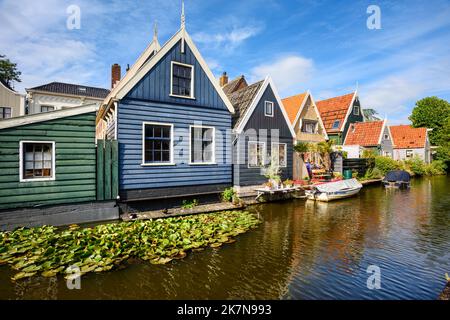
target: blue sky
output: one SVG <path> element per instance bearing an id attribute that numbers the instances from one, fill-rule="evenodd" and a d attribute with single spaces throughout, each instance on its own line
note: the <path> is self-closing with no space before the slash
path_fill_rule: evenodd
<path id="1" fill-rule="evenodd" d="M 408 1 L 314 1 L 200 0 L 186 0 L 186 25 L 189 32 L 217 77 L 225 70 L 232 78 L 243 73 L 249 81 L 256 81 L 270 73 L 283 97 L 310 89 L 316 100 L 347 93 L 355 89 L 357 83 L 363 107 L 372 107 L 392 123 L 406 123 L 415 101 L 425 96 L 435 95 L 450 101 L 450 0 Z M 0 53 L 17 62 L 24 81 L 16 86 L 18 90 L 53 81 L 62 81 L 109 88 L 110 82 L 110 65 L 117 62 L 125 69 L 127 63 L 132 64 L 152 38 L 153 23 L 158 20 L 159 38 L 162 44 L 178 30 L 180 22 L 180 1 L 138 0 L 133 1 L 65 0 L 0 0 Z M 81 29 L 71 30 L 66 28 L 67 8 L 72 3 L 81 8 Z M 378 5 L 381 10 L 381 30 L 369 30 L 365 24 L 369 15 L 366 11 L 369 5 Z"/>

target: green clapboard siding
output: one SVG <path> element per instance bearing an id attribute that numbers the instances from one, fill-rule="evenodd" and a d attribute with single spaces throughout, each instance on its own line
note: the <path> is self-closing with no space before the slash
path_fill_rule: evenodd
<path id="1" fill-rule="evenodd" d="M 49 205 L 90 201 L 96 200 L 96 164 L 95 127 L 95 112 L 74 116 L 0 130 L 0 209 L 26 207 L 40 205 Z M 54 181 L 48 181 L 20 182 L 19 175 L 19 144 L 21 140 L 46 141 L 54 141 L 56 154 L 56 176 Z"/>

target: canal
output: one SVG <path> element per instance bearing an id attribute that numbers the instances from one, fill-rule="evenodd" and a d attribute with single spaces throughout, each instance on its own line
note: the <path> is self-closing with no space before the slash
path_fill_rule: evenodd
<path id="1" fill-rule="evenodd" d="M 135 261 L 118 270 L 105 273 L 84 275 L 81 280 L 81 290 L 68 290 L 64 279 L 35 277 L 14 283 L 9 279 L 13 273 L 8 265 L 0 267 L 0 299 L 436 299 L 445 284 L 444 275 L 450 268 L 450 177 L 443 176 L 430 178 L 414 179 L 410 190 L 386 190 L 379 186 L 365 187 L 358 197 L 333 203 L 312 203 L 299 200 L 261 205 L 250 208 L 264 221 L 258 228 L 238 237 L 236 242 L 220 248 L 191 253 L 185 259 L 172 262 L 167 265 L 152 265 Z M 367 271 L 369 266 L 378 266 L 380 271 L 381 288 L 373 290 L 367 288 L 367 280 L 370 275 Z"/>

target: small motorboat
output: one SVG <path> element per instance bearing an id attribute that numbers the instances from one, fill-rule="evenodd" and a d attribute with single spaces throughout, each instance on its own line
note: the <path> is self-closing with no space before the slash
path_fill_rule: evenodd
<path id="1" fill-rule="evenodd" d="M 322 201 L 326 202 L 346 198 L 351 197 L 358 194 L 362 187 L 362 184 L 355 179 L 351 179 L 347 180 L 343 180 L 334 182 L 325 183 L 313 186 L 311 190 L 306 190 L 305 194 L 308 200 Z"/>
<path id="2" fill-rule="evenodd" d="M 384 187 L 389 188 L 409 188 L 410 186 L 410 178 L 411 178 L 409 173 L 403 170 L 395 170 L 388 172 L 385 176 L 382 181 Z"/>

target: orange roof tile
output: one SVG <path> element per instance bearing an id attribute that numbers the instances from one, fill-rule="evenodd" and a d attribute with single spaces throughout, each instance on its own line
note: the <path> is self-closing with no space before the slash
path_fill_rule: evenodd
<path id="1" fill-rule="evenodd" d="M 390 129 L 395 149 L 416 148 L 424 148 L 426 143 L 427 132 L 427 128 L 414 128 L 409 125 L 399 125 L 397 126 L 390 126 Z"/>
<path id="2" fill-rule="evenodd" d="M 351 93 L 345 95 L 331 98 L 324 100 L 319 101 L 316 103 L 326 130 L 328 132 L 338 132 L 342 130 L 345 118 L 355 93 Z M 338 120 L 340 121 L 339 128 L 333 128 L 333 123 Z"/>
<path id="3" fill-rule="evenodd" d="M 282 102 L 285 109 L 288 115 L 289 121 L 290 119 L 291 124 L 294 124 L 295 119 L 302 104 L 307 94 L 306 92 L 300 94 L 289 97 L 282 99 Z"/>
<path id="4" fill-rule="evenodd" d="M 375 146 L 379 144 L 379 140 L 384 126 L 384 120 L 380 121 L 360 122 L 351 124 L 348 130 L 344 145 L 358 145 L 367 147 L 371 146 Z"/>

